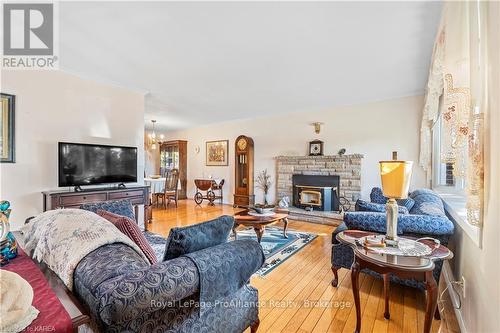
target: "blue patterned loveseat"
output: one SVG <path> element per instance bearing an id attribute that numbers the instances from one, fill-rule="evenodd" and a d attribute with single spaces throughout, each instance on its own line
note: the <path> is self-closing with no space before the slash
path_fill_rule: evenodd
<path id="1" fill-rule="evenodd" d="M 409 199 L 398 201 L 400 207 L 398 217 L 398 235 L 421 237 L 432 237 L 439 240 L 443 245 L 447 245 L 448 241 L 454 230 L 454 225 L 446 216 L 442 200 L 436 193 L 428 189 L 419 189 L 410 193 Z M 383 195 L 381 189 L 377 187 L 372 189 L 370 197 L 372 202 L 365 202 L 359 199 L 356 205 L 356 211 L 345 213 L 343 223 L 335 229 L 332 235 L 332 270 L 335 275 L 331 285 L 338 286 L 338 269 L 343 268 L 350 269 L 353 262 L 353 250 L 349 247 L 340 243 L 335 236 L 342 231 L 349 229 L 353 229 L 386 233 L 386 216 L 384 206 L 387 200 Z M 392 275 L 390 281 L 425 290 L 424 284 L 411 279 L 401 279 L 396 276 Z M 442 267 L 442 262 L 438 261 L 434 270 L 434 276 L 438 283 Z M 377 273 L 365 269 L 365 273 L 380 277 Z"/>
<path id="2" fill-rule="evenodd" d="M 207 247 L 221 232 L 210 225 L 224 225 L 224 229 L 231 229 L 234 222 L 231 217 L 222 217 L 215 220 L 187 227 L 172 229 L 166 248 L 184 242 L 195 251 L 151 265 L 145 262 L 131 247 L 118 243 L 103 246 L 88 254 L 77 266 L 74 275 L 74 294 L 88 307 L 99 332 L 197 332 L 242 332 L 250 326 L 253 333 L 259 325 L 258 312 L 258 291 L 248 284 L 251 275 L 260 268 L 264 260 L 262 249 L 257 242 L 248 240 L 233 241 Z M 131 211 L 127 204 L 103 207 L 123 214 Z M 199 295 L 210 295 L 203 300 L 211 300 L 205 305 Z M 81 208 L 95 210 L 94 206 Z M 189 235 L 197 235 L 194 240 Z M 173 246 L 175 252 L 179 249 Z"/>

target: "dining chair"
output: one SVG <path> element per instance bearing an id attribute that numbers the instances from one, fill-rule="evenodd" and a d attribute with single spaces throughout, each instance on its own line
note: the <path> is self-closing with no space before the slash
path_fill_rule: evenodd
<path id="1" fill-rule="evenodd" d="M 175 201 L 175 206 L 178 207 L 178 193 L 179 173 L 179 169 L 174 169 L 165 171 L 165 184 L 163 193 L 156 193 L 156 199 L 158 204 L 160 198 L 162 199 L 162 203 L 165 208 L 166 209 L 172 199 Z"/>

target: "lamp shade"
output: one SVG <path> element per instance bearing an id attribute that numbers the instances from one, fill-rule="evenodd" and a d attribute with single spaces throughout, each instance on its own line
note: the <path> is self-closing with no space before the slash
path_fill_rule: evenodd
<path id="1" fill-rule="evenodd" d="M 384 196 L 390 198 L 399 199 L 406 198 L 408 194 L 412 171 L 413 161 L 379 161 L 382 186 Z"/>

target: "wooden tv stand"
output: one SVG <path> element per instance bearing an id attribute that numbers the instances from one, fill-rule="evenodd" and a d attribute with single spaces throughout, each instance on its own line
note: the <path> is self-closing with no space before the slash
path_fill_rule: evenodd
<path id="1" fill-rule="evenodd" d="M 139 205 L 144 205 L 144 227 L 147 231 L 148 220 L 147 211 L 147 206 L 149 206 L 149 186 L 139 185 L 132 185 L 127 187 L 121 187 L 99 188 L 88 190 L 84 190 L 80 192 L 70 191 L 63 191 L 59 190 L 55 191 L 47 191 L 43 192 L 43 211 L 51 210 L 59 208 L 79 208 L 81 204 L 88 203 L 92 203 L 115 200 L 125 199 L 129 199 L 134 207 L 135 211 L 136 220 L 139 221 L 138 208 Z"/>

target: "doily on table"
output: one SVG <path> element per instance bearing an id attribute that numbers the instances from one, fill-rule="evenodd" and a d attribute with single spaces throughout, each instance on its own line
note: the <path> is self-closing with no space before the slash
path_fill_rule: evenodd
<path id="1" fill-rule="evenodd" d="M 398 247 L 385 246 L 387 247 L 368 247 L 371 251 L 382 254 L 386 254 L 404 256 L 412 256 L 417 257 L 426 256 L 431 254 L 433 250 L 432 248 L 425 244 L 411 239 L 403 238 L 398 238 Z M 360 244 L 364 244 L 366 237 L 359 238 Z M 373 238 L 373 236 L 366 236 L 368 237 Z"/>
<path id="2" fill-rule="evenodd" d="M 268 217 L 276 215 L 276 213 L 272 211 L 271 212 L 267 212 L 260 214 L 262 213 L 252 212 L 248 212 L 248 216 L 249 215 L 257 217 Z"/>

